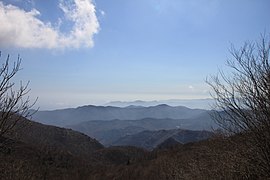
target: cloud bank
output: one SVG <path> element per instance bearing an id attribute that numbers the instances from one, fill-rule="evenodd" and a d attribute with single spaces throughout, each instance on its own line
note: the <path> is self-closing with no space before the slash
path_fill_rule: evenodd
<path id="1" fill-rule="evenodd" d="M 60 32 L 59 27 L 55 27 L 49 22 L 44 22 L 39 19 L 40 13 L 37 9 L 34 8 L 27 12 L 19 7 L 11 5 L 6 5 L 0 2 L 0 46 L 7 47 L 34 48 L 61 49 L 69 48 L 92 47 L 94 46 L 93 38 L 94 34 L 98 33 L 99 29 L 99 23 L 97 19 L 96 14 L 95 7 L 92 0 L 80 0 L 68 1 L 60 0 L 59 7 L 63 11 L 65 16 L 65 20 L 73 23 L 73 26 L 69 32 Z"/>

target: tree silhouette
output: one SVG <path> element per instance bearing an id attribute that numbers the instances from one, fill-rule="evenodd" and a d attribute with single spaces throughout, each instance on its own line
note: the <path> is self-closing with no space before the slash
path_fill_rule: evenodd
<path id="1" fill-rule="evenodd" d="M 24 85 L 21 81 L 19 85 L 16 84 L 12 81 L 20 69 L 21 61 L 20 55 L 17 60 L 10 64 L 10 58 L 9 54 L 2 64 L 0 68 L 0 137 L 10 132 L 19 121 L 24 117 L 28 118 L 33 114 L 29 111 L 31 107 L 32 108 L 36 101 L 34 103 L 30 103 L 30 100 L 28 94 L 30 90 L 28 87 L 29 81 Z M 0 51 L 0 58 L 2 58 L 2 55 Z"/>
<path id="2" fill-rule="evenodd" d="M 234 134 L 243 134 L 247 135 L 246 141 L 250 147 L 255 147 L 254 158 L 256 155 L 256 161 L 258 161 L 257 168 L 261 173 L 266 174 L 270 177 L 270 66 L 269 62 L 270 42 L 266 36 L 262 36 L 260 41 L 254 43 L 250 42 L 245 43 L 244 46 L 239 49 L 232 47 L 230 52 L 233 58 L 226 62 L 232 71 L 229 75 L 221 71 L 217 76 L 213 76 L 206 81 L 212 88 L 213 92 L 212 95 L 216 102 L 216 106 L 219 113 L 215 113 L 215 120 L 225 131 L 231 135 Z"/>

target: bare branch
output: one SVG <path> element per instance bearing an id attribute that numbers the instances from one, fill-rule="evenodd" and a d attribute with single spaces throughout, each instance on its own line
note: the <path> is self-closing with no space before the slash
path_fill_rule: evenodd
<path id="1" fill-rule="evenodd" d="M 31 89 L 28 88 L 29 82 L 24 85 L 21 81 L 18 89 L 15 88 L 15 84 L 12 80 L 20 69 L 21 59 L 19 55 L 18 58 L 11 66 L 10 63 L 10 56 L 8 55 L 6 59 L 0 68 L 0 137 L 4 135 L 13 129 L 16 124 L 23 118 L 21 117 L 30 118 L 32 114 L 29 110 L 33 107 L 36 102 L 31 103 L 29 98 L 27 95 Z M 1 52 L 0 57 L 1 59 Z"/>
<path id="2" fill-rule="evenodd" d="M 230 52 L 233 59 L 227 61 L 227 65 L 231 68 L 232 71 L 230 76 L 225 75 L 222 71 L 216 76 L 212 76 L 207 82 L 213 90 L 212 96 L 216 101 L 216 107 L 219 112 L 214 117 L 217 123 L 229 134 L 248 133 L 250 138 L 246 141 L 252 142 L 254 146 L 258 147 L 258 152 L 260 159 L 260 169 L 270 176 L 270 68 L 269 63 L 270 41 L 264 36 L 262 36 L 261 41 L 256 43 L 246 42 L 243 47 L 237 50 L 232 46 Z"/>

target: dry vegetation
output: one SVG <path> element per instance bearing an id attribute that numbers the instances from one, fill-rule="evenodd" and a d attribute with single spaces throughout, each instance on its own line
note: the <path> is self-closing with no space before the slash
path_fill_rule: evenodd
<path id="1" fill-rule="evenodd" d="M 77 154 L 72 154 L 67 151 L 48 148 L 40 148 L 28 145 L 24 143 L 11 141 L 9 145 L 1 149 L 0 155 L 1 163 L 0 162 L 1 179 L 124 179 L 204 179 L 267 179 L 267 175 L 258 170 L 259 163 L 256 154 L 256 148 L 248 147 L 243 143 L 249 136 L 239 134 L 229 138 L 222 136 L 218 136 L 208 140 L 172 147 L 165 150 L 156 150 L 151 152 L 147 152 L 131 147 L 118 147 L 98 150 L 93 153 L 93 157 L 94 161 L 86 160 L 84 157 Z"/>
<path id="2" fill-rule="evenodd" d="M 222 111 L 222 113 L 216 113 L 215 118 L 217 122 L 225 131 L 228 135 L 232 135 L 241 133 L 248 137 L 242 141 L 244 142 L 246 151 L 252 151 L 253 160 L 256 167 L 256 174 L 261 175 L 266 175 L 270 177 L 270 66 L 269 62 L 270 44 L 270 40 L 263 36 L 259 42 L 253 43 L 247 43 L 241 48 L 239 50 L 232 48 L 231 52 L 233 59 L 228 61 L 228 66 L 233 70 L 229 76 L 221 72 L 219 76 L 214 77 L 208 82 L 214 91 L 213 96 L 216 100 L 217 109 Z M 243 159 L 249 159 L 251 156 L 244 156 Z M 243 147 L 239 147 L 240 150 Z"/>

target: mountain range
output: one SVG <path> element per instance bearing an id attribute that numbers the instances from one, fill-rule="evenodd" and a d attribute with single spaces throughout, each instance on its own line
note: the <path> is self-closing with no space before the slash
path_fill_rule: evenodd
<path id="1" fill-rule="evenodd" d="M 63 109 L 51 111 L 40 111 L 33 115 L 33 120 L 45 124 L 69 128 L 83 133 L 98 140 L 102 144 L 107 147 L 117 145 L 134 145 L 138 147 L 142 147 L 148 149 L 152 149 L 156 147 L 157 143 L 154 143 L 146 147 L 139 145 L 135 140 L 130 137 L 142 136 L 141 132 L 153 132 L 163 130 L 181 129 L 201 131 L 206 130 L 211 130 L 217 126 L 212 119 L 209 110 L 197 109 L 192 109 L 182 106 L 173 107 L 165 104 L 159 104 L 161 105 L 146 107 L 132 105 L 125 107 L 99 106 L 87 105 L 89 106 L 83 106 L 76 108 Z M 123 144 L 120 143 L 126 138 L 130 139 L 129 143 Z M 159 144 L 166 138 L 158 141 Z M 134 142 L 130 141 L 134 140 Z"/>
<path id="2" fill-rule="evenodd" d="M 90 121 L 84 122 L 74 125 L 66 126 L 72 129 L 86 134 L 97 139 L 101 143 L 106 146 L 116 145 L 118 144 L 113 144 L 120 139 L 126 136 L 135 135 L 144 131 L 156 131 L 163 130 L 178 129 L 201 130 L 199 131 L 206 130 L 211 130 L 211 124 L 213 124 L 212 120 L 208 117 L 201 118 L 187 119 L 160 119 L 148 118 L 137 120 L 119 120 L 97 121 Z"/>
<path id="3" fill-rule="evenodd" d="M 125 107 L 130 106 L 144 106 L 142 107 L 156 106 L 160 104 L 166 104 L 170 106 L 184 106 L 190 108 L 196 109 L 197 108 L 201 109 L 205 109 L 209 110 L 214 103 L 214 100 L 209 98 L 205 98 L 207 99 L 175 99 L 163 100 L 145 101 L 140 100 L 132 101 L 112 101 L 108 103 L 105 104 L 105 106 Z"/>
<path id="4" fill-rule="evenodd" d="M 211 111 L 200 109 L 192 109 L 182 106 L 178 106 L 174 107 L 163 104 L 159 104 L 161 105 L 147 107 L 137 106 L 120 107 L 104 106 L 95 106 L 91 105 L 74 108 L 64 109 L 49 111 L 39 111 L 33 115 L 33 120 L 39 122 L 46 124 L 64 127 L 66 126 L 73 125 L 84 122 L 88 121 L 97 120 L 132 120 L 137 120 L 146 118 L 163 119 L 169 118 L 170 119 L 195 119 L 202 118 L 201 121 L 205 121 L 205 118 L 210 119 L 209 112 Z"/>

